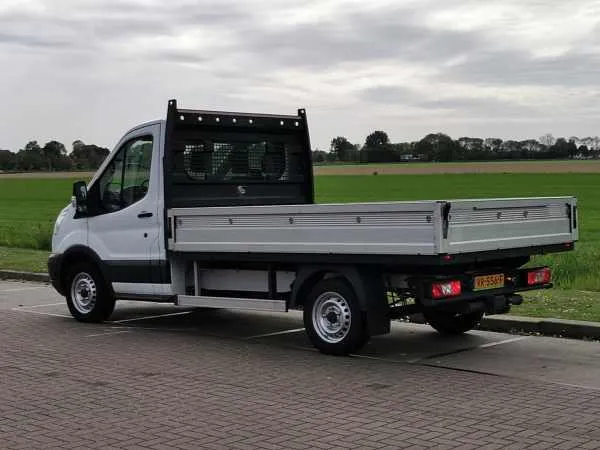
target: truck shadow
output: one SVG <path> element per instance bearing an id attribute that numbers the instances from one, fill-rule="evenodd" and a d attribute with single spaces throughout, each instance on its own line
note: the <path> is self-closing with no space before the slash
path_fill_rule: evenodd
<path id="1" fill-rule="evenodd" d="M 176 332 L 199 338 L 203 336 L 217 338 L 242 340 L 246 342 L 264 345 L 283 346 L 300 350 L 314 350 L 303 329 L 302 314 L 299 310 L 286 313 L 272 313 L 206 308 L 180 309 L 169 306 L 145 308 L 138 304 L 133 308 L 121 308 L 116 311 L 110 323 L 116 325 L 142 329 L 151 329 L 155 332 Z M 387 335 L 374 337 L 358 354 L 359 356 L 411 363 L 425 361 L 434 361 L 436 357 L 472 350 L 495 341 L 506 339 L 506 335 L 475 330 L 460 336 L 441 336 L 427 325 L 393 321 L 391 333 Z"/>

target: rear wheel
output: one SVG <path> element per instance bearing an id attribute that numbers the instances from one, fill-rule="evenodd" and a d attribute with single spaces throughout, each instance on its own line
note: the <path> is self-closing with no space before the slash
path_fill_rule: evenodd
<path id="1" fill-rule="evenodd" d="M 483 316 L 483 312 L 476 312 L 464 314 L 458 314 L 450 312 L 436 311 L 426 311 L 422 313 L 430 326 L 440 333 L 446 335 L 457 335 L 462 334 L 477 327 L 479 324 Z"/>
<path id="2" fill-rule="evenodd" d="M 365 316 L 361 309 L 356 295 L 353 289 L 343 278 L 329 278 L 317 283 L 305 301 L 303 315 L 305 327 L 309 338 L 315 347 L 325 354 L 338 355 L 346 355 L 357 351 L 368 341 L 369 337 L 366 329 Z"/>
<path id="3" fill-rule="evenodd" d="M 66 298 L 68 307 L 72 316 L 76 319 L 83 322 L 101 322 L 109 318 L 114 309 L 115 303 L 115 299 L 109 290 L 99 270 L 94 264 L 86 262 L 81 262 L 72 266 L 67 275 L 67 283 L 68 289 Z"/>

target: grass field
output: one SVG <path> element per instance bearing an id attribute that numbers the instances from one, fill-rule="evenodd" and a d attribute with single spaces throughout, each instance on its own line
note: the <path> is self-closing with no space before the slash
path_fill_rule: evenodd
<path id="1" fill-rule="evenodd" d="M 9 177 L 0 177 L 0 246 L 36 249 L 49 249 L 52 230 L 55 218 L 59 211 L 71 200 L 72 184 L 76 179 L 62 178 L 32 178 L 7 176 Z"/>
<path id="2" fill-rule="evenodd" d="M 315 178 L 318 203 L 469 198 L 574 195 L 578 197 L 580 220 L 580 241 L 575 252 L 536 258 L 536 263 L 550 264 L 553 268 L 558 289 L 528 294 L 529 301 L 513 309 L 513 313 L 528 316 L 600 321 L 600 218 L 600 173 L 586 173 L 571 170 L 571 165 L 552 164 L 545 167 L 561 173 L 493 173 L 473 173 L 362 175 L 320 175 Z M 55 215 L 70 199 L 72 182 L 83 177 L 74 178 L 23 176 L 0 176 L 0 268 L 18 270 L 45 271 L 47 251 L 34 249 L 48 249 Z"/>
<path id="3" fill-rule="evenodd" d="M 320 175 L 370 175 L 376 172 L 380 174 L 425 174 L 448 173 L 569 173 L 600 173 L 600 160 L 552 160 L 550 161 L 504 161 L 470 162 L 426 163 L 396 163 L 346 164 L 336 163 L 319 165 L 315 167 L 315 174 Z"/>
<path id="4" fill-rule="evenodd" d="M 536 263 L 551 264 L 554 268 L 557 285 L 562 288 L 600 291 L 600 199 L 600 174 L 577 174 L 571 173 L 549 174 L 523 174 L 519 173 L 501 174 L 493 174 L 450 174 L 366 176 L 354 175 L 324 176 L 316 177 L 317 197 L 318 202 L 337 202 L 468 198 L 484 198 L 534 196 L 574 195 L 578 197 L 580 224 L 580 241 L 575 252 L 536 258 Z"/>
<path id="5" fill-rule="evenodd" d="M 47 272 L 47 265 L 48 251 L 17 248 L 11 247 L 0 247 L 0 269 L 6 269 L 10 270 L 43 273 Z"/>
<path id="6" fill-rule="evenodd" d="M 600 230 L 600 196 L 597 191 L 600 184 L 600 173 L 556 173 L 552 174 L 494 173 L 471 173 L 467 174 L 388 175 L 329 175 L 316 177 L 317 202 L 324 203 L 376 201 L 535 196 L 576 195 L 579 201 L 581 240 L 575 252 L 538 258 L 535 262 L 552 264 L 557 283 L 560 288 L 600 291 Z M 0 177 L 0 246 L 49 250 L 51 232 L 56 214 L 70 200 L 73 178 Z"/>

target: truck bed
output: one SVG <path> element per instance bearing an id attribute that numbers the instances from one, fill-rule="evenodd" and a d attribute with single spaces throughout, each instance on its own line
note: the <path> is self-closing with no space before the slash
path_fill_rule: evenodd
<path id="1" fill-rule="evenodd" d="M 168 209 L 168 218 L 171 231 L 167 248 L 172 252 L 259 254 L 400 255 L 424 256 L 451 255 L 528 248 L 541 248 L 572 243 L 578 239 L 576 201 L 574 197 L 556 197 L 552 198 L 533 198 L 370 203 L 182 208 Z"/>

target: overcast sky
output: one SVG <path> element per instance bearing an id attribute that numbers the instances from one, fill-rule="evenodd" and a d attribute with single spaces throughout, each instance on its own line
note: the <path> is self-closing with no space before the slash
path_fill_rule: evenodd
<path id="1" fill-rule="evenodd" d="M 0 148 L 19 149 L 31 138 L 43 143 L 54 138 L 69 145 L 75 139 L 112 148 L 124 131 L 138 123 L 164 117 L 168 98 L 177 98 L 181 107 L 290 114 L 300 107 L 307 107 L 313 147 L 327 148 L 332 137 L 342 135 L 359 144 L 375 128 L 387 131 L 393 141 L 417 140 L 429 132 L 444 132 L 455 138 L 466 136 L 534 139 L 548 132 L 561 136 L 600 134 L 600 0 L 361 0 L 305 0 L 301 2 L 274 0 L 0 0 Z"/>

